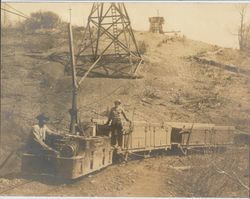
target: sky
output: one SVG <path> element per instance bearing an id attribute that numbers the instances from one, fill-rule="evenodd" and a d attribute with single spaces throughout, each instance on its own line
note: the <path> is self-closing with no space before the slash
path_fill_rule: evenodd
<path id="1" fill-rule="evenodd" d="M 148 18 L 150 17 L 159 15 L 165 18 L 164 31 L 180 30 L 185 35 L 189 38 L 225 47 L 238 48 L 238 41 L 237 36 L 235 36 L 240 21 L 238 9 L 239 4 L 227 3 L 185 3 L 181 2 L 177 3 L 142 2 L 127 3 L 125 5 L 131 20 L 133 29 L 145 31 L 149 30 L 149 23 Z M 7 3 L 14 8 L 21 11 L 27 15 L 33 12 L 41 10 L 44 11 L 52 11 L 56 13 L 65 21 L 69 21 L 69 8 L 72 14 L 71 18 L 72 24 L 81 26 L 86 25 L 88 16 L 92 5 L 92 3 L 73 3 L 66 2 L 62 3 Z M 246 17 L 246 21 L 250 24 L 250 5 L 248 5 Z M 8 14 L 9 20 L 18 20 L 18 17 Z"/>

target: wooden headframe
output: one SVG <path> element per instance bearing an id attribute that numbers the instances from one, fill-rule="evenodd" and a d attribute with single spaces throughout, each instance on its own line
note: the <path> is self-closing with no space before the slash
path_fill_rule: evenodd
<path id="1" fill-rule="evenodd" d="M 128 63 L 130 67 L 130 73 L 133 74 L 137 73 L 138 68 L 142 62 L 142 58 L 139 51 L 133 31 L 131 25 L 130 19 L 126 9 L 124 3 L 94 3 L 91 10 L 86 28 L 84 32 L 81 44 L 78 52 L 76 56 L 77 62 L 80 62 L 80 57 L 88 57 L 91 61 L 93 65 L 90 66 L 93 70 L 97 68 L 103 68 L 106 72 L 106 74 L 111 75 L 122 73 L 122 68 L 111 68 L 108 63 L 117 62 Z M 83 63 L 84 66 L 84 60 Z"/>

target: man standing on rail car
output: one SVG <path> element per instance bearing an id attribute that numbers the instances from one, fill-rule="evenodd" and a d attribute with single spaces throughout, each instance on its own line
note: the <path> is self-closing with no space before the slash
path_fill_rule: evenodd
<path id="1" fill-rule="evenodd" d="M 122 137 L 123 129 L 122 120 L 122 116 L 124 117 L 127 122 L 131 122 L 126 116 L 126 115 L 121 105 L 121 101 L 120 100 L 116 100 L 114 103 L 115 106 L 111 108 L 108 118 L 108 120 L 106 124 L 109 125 L 111 121 L 111 123 L 110 128 L 111 126 L 111 144 L 116 147 L 121 147 L 122 145 Z"/>
<path id="2" fill-rule="evenodd" d="M 41 114 L 36 117 L 37 121 L 38 119 L 38 124 L 34 125 L 32 128 L 31 133 L 28 140 L 27 148 L 29 152 L 37 154 L 49 154 L 57 156 L 59 155 L 59 152 L 55 150 L 49 146 L 45 143 L 47 136 L 50 135 L 61 137 L 61 135 L 59 135 L 49 129 L 46 125 L 46 123 L 50 119 L 43 114 Z"/>

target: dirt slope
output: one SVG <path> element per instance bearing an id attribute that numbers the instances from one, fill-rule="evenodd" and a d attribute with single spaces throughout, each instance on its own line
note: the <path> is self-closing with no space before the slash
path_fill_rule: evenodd
<path id="1" fill-rule="evenodd" d="M 140 71 L 144 78 L 135 80 L 103 78 L 87 78 L 83 84 L 79 96 L 80 115 L 83 121 L 92 118 L 105 118 L 104 113 L 108 106 L 112 106 L 114 99 L 121 98 L 129 117 L 135 120 L 144 120 L 153 122 L 170 121 L 197 122 L 211 122 L 224 125 L 233 125 L 242 130 L 249 132 L 250 93 L 249 88 L 249 75 L 230 71 L 195 61 L 192 57 L 201 55 L 206 56 L 219 50 L 225 53 L 217 55 L 216 61 L 228 64 L 229 62 L 243 69 L 249 68 L 250 56 L 242 54 L 235 50 L 221 48 L 201 42 L 190 40 L 184 37 L 170 39 L 162 35 L 140 32 L 136 32 L 136 38 L 146 43 L 147 51 L 144 57 L 145 61 Z M 38 35 L 22 35 L 7 32 L 3 35 L 2 40 L 1 103 L 1 131 L 2 135 L 0 163 L 11 151 L 20 147 L 25 141 L 31 125 L 35 123 L 35 116 L 41 112 L 45 112 L 51 119 L 51 127 L 62 131 L 68 128 L 69 118 L 68 110 L 71 106 L 71 80 L 69 76 L 64 75 L 64 65 L 58 62 L 50 60 L 48 56 L 59 48 L 67 49 L 66 44 L 62 42 L 62 46 L 40 53 L 34 53 L 38 56 L 31 55 L 31 48 L 26 45 L 31 37 L 36 43 L 36 49 L 42 41 L 35 39 Z M 179 173 L 161 174 L 165 168 L 163 163 L 163 170 L 147 169 L 147 164 L 152 164 L 150 160 L 134 163 L 119 167 L 115 165 L 93 177 L 93 182 L 88 178 L 84 179 L 76 184 L 67 186 L 67 195 L 86 195 L 90 194 L 108 196 L 137 196 L 182 196 L 181 192 L 171 193 L 171 190 L 165 191 L 162 186 L 166 187 L 165 180 L 169 174 L 175 176 Z M 40 187 L 41 192 L 34 193 L 28 184 L 26 190 L 19 192 L 8 192 L 8 194 L 49 195 L 53 194 L 57 195 L 65 194 L 63 186 L 57 184 L 59 192 L 50 191 L 53 186 L 43 182 L 33 185 Z M 90 183 L 99 185 L 98 175 L 102 181 L 106 177 L 113 178 L 113 184 L 105 186 L 97 192 L 85 189 L 83 185 Z M 19 157 L 15 156 L 4 169 L 0 170 L 1 174 L 19 170 L 20 164 Z M 120 189 L 118 183 L 122 175 L 126 176 L 131 172 L 131 178 L 121 182 Z M 133 179 L 139 182 L 131 186 Z M 247 150 L 242 157 L 247 159 Z M 112 190 L 114 186 L 118 186 L 117 191 Z M 15 179 L 7 183 L 15 183 Z M 137 171 L 129 170 L 133 167 Z M 125 187 L 128 181 L 129 187 Z M 161 164 L 160 160 L 156 165 Z M 144 170 L 143 174 L 139 173 Z"/>

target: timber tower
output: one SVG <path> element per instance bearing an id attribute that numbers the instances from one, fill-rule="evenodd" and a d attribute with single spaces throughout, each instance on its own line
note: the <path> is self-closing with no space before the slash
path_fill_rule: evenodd
<path id="1" fill-rule="evenodd" d="M 87 25 L 83 35 L 82 41 L 79 47 L 79 50 L 76 56 L 77 60 L 77 65 L 85 72 L 91 67 L 91 74 L 95 76 L 127 77 L 134 77 L 139 67 L 142 62 L 142 58 L 140 54 L 134 34 L 131 25 L 130 19 L 126 9 L 124 3 L 94 3 L 90 12 Z"/>

